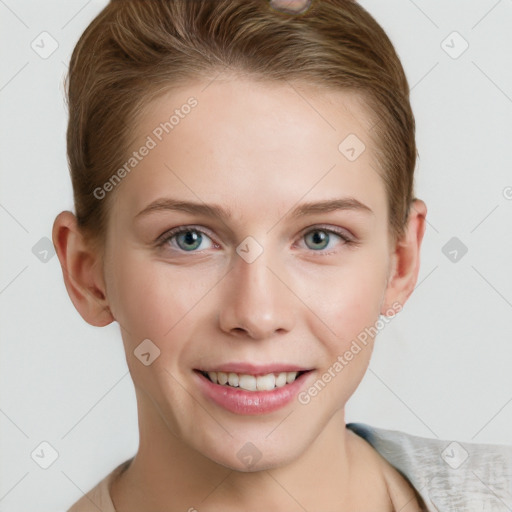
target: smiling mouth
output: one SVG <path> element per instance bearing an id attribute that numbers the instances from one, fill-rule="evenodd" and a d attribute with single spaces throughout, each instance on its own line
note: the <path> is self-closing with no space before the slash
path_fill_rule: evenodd
<path id="1" fill-rule="evenodd" d="M 255 375 L 241 373 L 214 371 L 207 372 L 198 370 L 201 374 L 213 383 L 224 386 L 242 389 L 248 391 L 272 391 L 273 389 L 280 388 L 292 383 L 303 374 L 311 370 L 300 371 L 278 372 L 255 376 Z"/>

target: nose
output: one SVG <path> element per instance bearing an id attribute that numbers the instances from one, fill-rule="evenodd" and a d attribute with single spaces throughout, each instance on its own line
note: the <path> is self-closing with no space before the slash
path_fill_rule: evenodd
<path id="1" fill-rule="evenodd" d="M 253 339 L 267 339 L 279 334 L 284 334 L 292 329 L 294 321 L 294 308 L 297 300 L 285 283 L 288 281 L 281 267 L 277 266 L 269 251 L 264 250 L 255 260 L 249 263 L 235 253 L 233 265 L 224 280 L 224 292 L 221 301 L 219 317 L 220 328 L 228 334 Z"/>

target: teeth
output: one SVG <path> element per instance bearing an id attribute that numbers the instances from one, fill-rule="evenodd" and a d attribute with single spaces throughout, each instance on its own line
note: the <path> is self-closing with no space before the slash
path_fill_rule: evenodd
<path id="1" fill-rule="evenodd" d="M 217 372 L 217 379 L 218 383 L 224 385 L 228 383 L 228 374 L 224 372 Z"/>
<path id="2" fill-rule="evenodd" d="M 281 372 L 276 379 L 275 383 L 276 387 L 282 387 L 287 384 L 287 373 L 285 372 Z"/>
<path id="3" fill-rule="evenodd" d="M 288 384 L 293 382 L 296 378 L 298 372 L 287 372 L 286 382 L 288 383 Z"/>
<path id="4" fill-rule="evenodd" d="M 282 372 L 275 374 L 272 373 L 260 376 L 256 376 L 247 374 L 243 374 L 209 371 L 208 376 L 212 382 L 222 385 L 228 385 L 232 387 L 238 387 L 245 390 L 252 391 L 268 391 L 282 387 L 295 381 L 298 375 L 298 371 L 288 372 Z"/>
<path id="5" fill-rule="evenodd" d="M 251 391 L 256 391 L 256 377 L 251 375 L 249 375 L 243 374 L 239 376 L 239 387 L 246 390 Z"/>
<path id="6" fill-rule="evenodd" d="M 239 378 L 238 374 L 234 373 L 229 373 L 228 378 L 228 382 L 230 386 L 234 387 L 238 387 L 239 383 Z M 215 383 L 217 381 L 211 381 Z"/>
<path id="7" fill-rule="evenodd" d="M 262 391 L 268 391 L 274 389 L 275 385 L 275 376 L 272 374 L 262 376 L 258 376 L 256 380 L 256 384 L 257 390 Z"/>

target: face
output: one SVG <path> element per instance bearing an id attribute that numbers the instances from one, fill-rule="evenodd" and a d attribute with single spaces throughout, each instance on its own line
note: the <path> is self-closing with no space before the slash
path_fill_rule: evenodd
<path id="1" fill-rule="evenodd" d="M 369 113 L 355 95 L 296 85 L 260 83 L 248 79 L 232 78 L 188 85 L 154 101 L 137 124 L 133 146 L 138 161 L 117 186 L 110 214 L 104 264 L 105 285 L 111 312 L 121 326 L 126 356 L 147 431 L 165 431 L 206 458 L 241 471 L 248 470 L 246 455 L 253 456 L 252 470 L 273 467 L 293 460 L 329 431 L 331 423 L 343 416 L 345 403 L 357 387 L 369 363 L 373 342 L 371 336 L 355 350 L 354 340 L 379 320 L 391 259 L 385 188 L 377 169 L 370 133 Z"/>

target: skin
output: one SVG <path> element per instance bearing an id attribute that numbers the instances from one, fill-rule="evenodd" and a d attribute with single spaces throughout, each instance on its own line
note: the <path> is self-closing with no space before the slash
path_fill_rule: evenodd
<path id="1" fill-rule="evenodd" d="M 345 91 L 329 91 L 305 84 L 263 83 L 235 75 L 211 83 L 198 81 L 166 94 L 150 104 L 136 127 L 133 149 L 139 148 L 156 127 L 193 95 L 199 103 L 117 186 L 111 207 L 105 248 L 95 249 L 82 235 L 71 212 L 63 212 L 55 219 L 53 238 L 70 298 L 85 321 L 100 327 L 116 320 L 120 325 L 128 366 L 136 389 L 140 437 L 139 450 L 128 470 L 112 483 L 111 495 L 117 511 L 240 510 L 257 510 L 419 511 L 411 486 L 365 441 L 345 427 L 344 406 L 366 373 L 373 347 L 373 339 L 305 406 L 297 400 L 274 412 L 256 416 L 237 415 L 220 407 L 200 393 L 193 369 L 235 361 L 291 363 L 313 369 L 302 389 L 306 389 L 325 373 L 365 327 L 371 326 L 395 304 L 404 305 L 416 284 L 427 209 L 423 200 L 414 201 L 404 238 L 394 243 L 389 235 L 385 187 L 378 173 L 371 134 L 372 118 L 361 99 Z M 220 205 L 233 211 L 232 218 L 224 219 L 167 210 L 134 217 L 152 201 L 165 197 Z M 300 203 L 352 196 L 373 211 L 341 210 L 292 218 L 289 212 Z M 192 225 L 205 230 L 201 244 L 174 239 L 157 249 L 154 241 L 171 228 Z M 348 134 L 357 134 L 367 148 L 355 161 L 349 161 L 337 148 Z M 263 247 L 262 255 L 248 264 L 235 250 L 248 235 Z M 146 338 L 160 349 L 160 356 L 146 367 L 132 352 Z M 315 242 L 315 230 L 338 227 L 358 242 L 352 246 L 331 232 L 327 242 Z M 249 441 L 261 452 L 261 459 L 250 468 L 236 454 Z"/>

